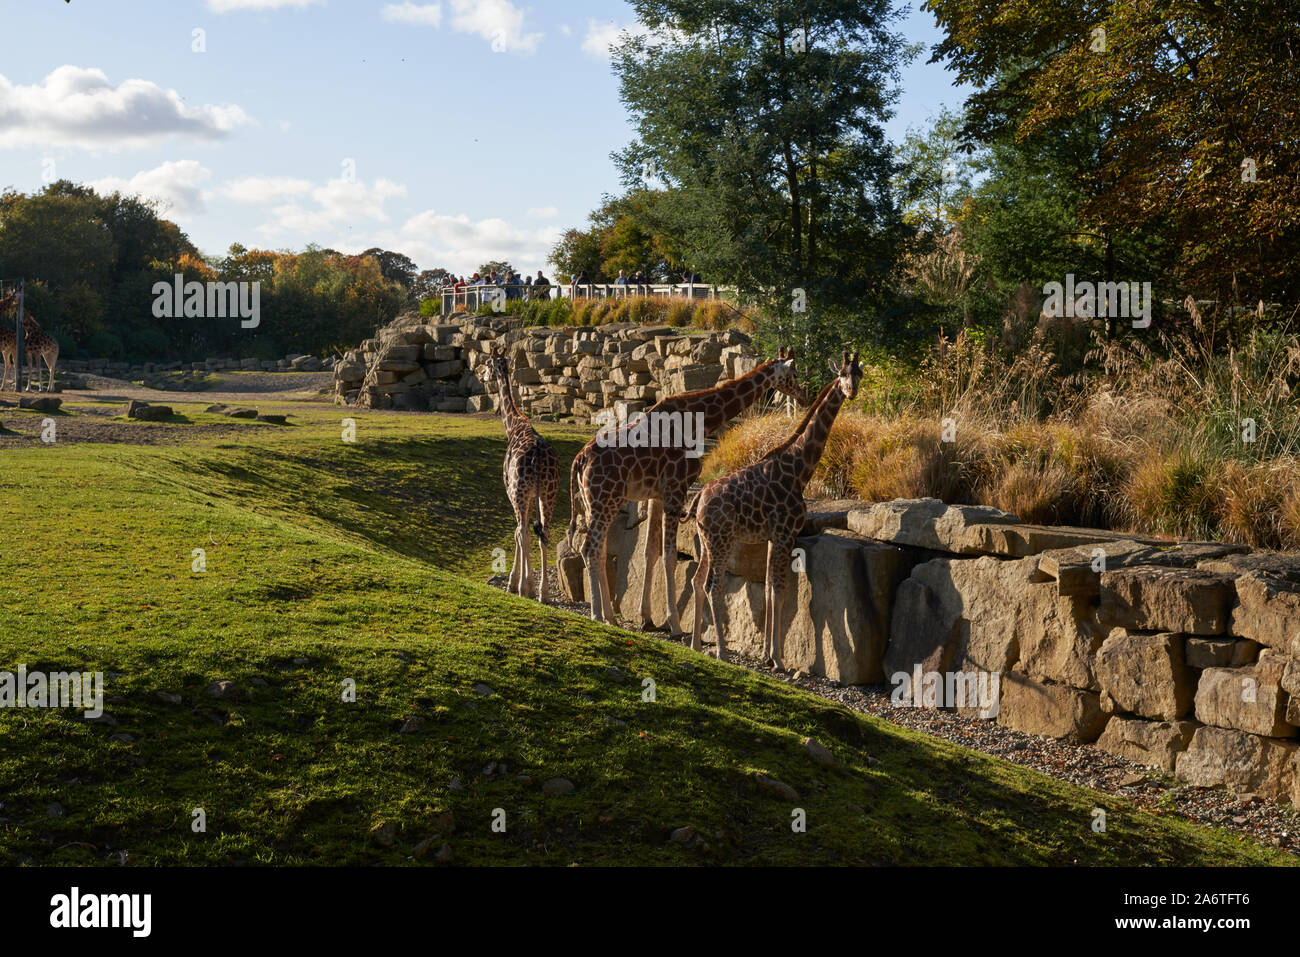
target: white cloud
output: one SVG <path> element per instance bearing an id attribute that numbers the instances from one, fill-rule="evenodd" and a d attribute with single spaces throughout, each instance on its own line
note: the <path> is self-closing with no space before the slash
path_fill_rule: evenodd
<path id="1" fill-rule="evenodd" d="M 549 219 L 558 216 L 558 209 L 554 206 L 546 206 L 544 207 L 529 208 L 526 215 L 531 218 L 540 218 Z"/>
<path id="2" fill-rule="evenodd" d="M 650 37 L 652 45 L 668 41 L 683 42 L 687 40 L 686 35 L 676 30 L 667 30 L 656 34 L 643 24 L 637 21 L 621 26 L 612 21 L 598 22 L 589 18 L 587 25 L 587 31 L 582 43 L 582 50 L 592 56 L 603 59 L 611 59 L 612 48 L 618 45 L 626 37 Z"/>
<path id="3" fill-rule="evenodd" d="M 186 106 L 180 94 L 142 79 L 127 79 L 114 87 L 102 70 L 64 65 L 52 71 L 39 85 L 16 85 L 0 75 L 0 148 L 24 148 L 34 146 L 55 146 L 94 149 L 140 148 L 155 145 L 171 134 L 206 140 L 219 139 L 250 120 L 239 106 Z"/>
<path id="4" fill-rule="evenodd" d="M 222 195 L 236 202 L 265 205 L 310 193 L 314 185 L 308 180 L 285 177 L 246 177 L 226 183 L 221 190 Z"/>
<path id="5" fill-rule="evenodd" d="M 323 3 L 325 0 L 207 0 L 207 5 L 209 9 L 217 13 L 224 13 L 247 10 L 275 10 L 287 7 L 304 8 L 315 3 Z"/>
<path id="6" fill-rule="evenodd" d="M 539 32 L 527 32 L 525 25 L 527 12 L 516 7 L 507 0 L 449 0 L 450 12 L 449 26 L 456 32 L 476 35 L 489 42 L 495 52 L 535 52 L 543 34 Z M 442 3 L 420 4 L 405 0 L 401 3 L 386 3 L 381 11 L 381 17 L 387 21 L 440 28 L 443 20 Z"/>
<path id="7" fill-rule="evenodd" d="M 318 238 L 320 234 L 337 229 L 341 225 L 350 225 L 362 222 L 387 222 L 389 217 L 384 207 L 387 199 L 406 196 L 406 186 L 379 177 L 370 186 L 364 182 L 341 179 L 329 180 L 323 185 L 309 188 L 312 207 L 296 201 L 272 208 L 272 221 L 257 228 L 265 235 L 292 233 L 308 234 L 308 238 Z M 300 189 L 297 181 L 279 181 L 291 183 L 295 189 Z M 307 190 L 300 190 L 296 195 L 303 195 Z M 256 191 L 250 188 L 249 195 Z"/>
<path id="8" fill-rule="evenodd" d="M 412 23 L 418 26 L 438 28 L 442 25 L 442 5 L 435 3 L 411 3 L 411 0 L 404 3 L 385 3 L 380 15 L 390 23 Z"/>
<path id="9" fill-rule="evenodd" d="M 612 22 L 599 23 L 594 20 L 588 20 L 587 31 L 582 43 L 582 50 L 590 55 L 604 59 L 610 58 L 612 47 L 619 43 L 625 31 L 635 35 L 649 35 L 648 29 L 641 24 L 635 22 L 624 27 Z"/>
<path id="10" fill-rule="evenodd" d="M 525 32 L 525 11 L 515 7 L 507 0 L 450 0 L 452 28 L 459 32 L 475 34 L 492 43 L 493 49 L 502 52 L 534 52 L 543 34 Z"/>
<path id="11" fill-rule="evenodd" d="M 427 210 L 408 219 L 396 234 L 388 237 L 386 248 L 399 249 L 426 266 L 442 266 L 458 273 L 471 272 L 484 262 L 495 259 L 507 259 L 520 269 L 534 272 L 539 268 L 546 268 L 546 257 L 563 232 L 555 226 L 532 230 L 519 228 L 500 218 L 492 217 L 474 221 L 464 214 L 453 216 Z"/>
<path id="12" fill-rule="evenodd" d="M 212 177 L 211 172 L 195 160 L 168 161 L 153 169 L 138 172 L 129 179 L 106 177 L 86 183 L 102 195 L 117 191 L 127 195 L 137 195 L 147 199 L 160 200 L 164 205 L 164 215 L 188 216 L 202 211 L 205 204 L 205 195 L 201 185 Z"/>

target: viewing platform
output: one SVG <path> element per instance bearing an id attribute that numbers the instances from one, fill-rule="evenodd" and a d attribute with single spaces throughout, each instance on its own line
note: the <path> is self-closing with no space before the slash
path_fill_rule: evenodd
<path id="1" fill-rule="evenodd" d="M 511 285 L 471 285 L 458 290 L 449 287 L 441 290 L 441 316 L 447 316 L 457 311 L 476 311 L 482 306 L 489 306 L 498 301 L 568 298 L 574 299 L 677 298 L 696 300 L 706 300 L 735 298 L 736 287 L 697 283 L 661 284 L 646 284 L 588 283 L 579 285 L 571 284 L 552 284 L 547 286 Z"/>

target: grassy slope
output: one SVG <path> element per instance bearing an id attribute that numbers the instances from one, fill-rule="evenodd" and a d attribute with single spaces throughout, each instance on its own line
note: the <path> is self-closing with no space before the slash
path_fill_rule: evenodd
<path id="1" fill-rule="evenodd" d="M 249 440 L 155 448 L 79 445 L 0 452 L 0 666 L 110 671 L 108 711 L 119 721 L 115 729 L 83 722 L 77 712 L 0 711 L 0 862 L 95 863 L 124 848 L 139 863 L 404 863 L 422 840 L 448 841 L 462 863 L 633 863 L 1269 863 L 1288 859 L 1236 838 L 1137 810 L 1128 804 L 847 711 L 776 682 L 657 640 L 603 627 L 484 587 L 492 548 L 508 545 L 511 525 L 500 484 L 500 424 L 482 419 L 358 415 L 358 444 L 340 442 L 339 414 L 293 408 L 299 426 L 281 431 L 250 425 Z M 838 766 L 820 770 L 805 757 L 800 742 L 813 734 L 838 756 Z M 799 789 L 798 803 L 760 789 L 753 774 L 762 771 Z M 706 845 L 688 849 L 666 841 L 683 824 L 700 829 Z M 210 680 L 235 680 L 239 698 L 219 702 L 204 694 Z M 540 784 L 555 775 L 575 782 L 576 795 L 546 798 Z M 553 429 L 564 461 L 582 440 L 579 432 Z M 189 571 L 194 547 L 207 548 L 207 573 Z M 807 834 L 790 831 L 793 806 L 807 811 Z M 1091 810 L 1107 809 L 1108 833 L 1093 834 Z M 207 811 L 207 834 L 189 829 L 194 807 Z M 640 700 L 645 677 L 657 683 L 657 702 Z M 357 703 L 341 701 L 342 682 L 356 681 Z M 495 808 L 506 811 L 506 833 L 490 830 Z M 387 847 L 370 833 L 386 824 L 396 835 Z M 158 690 L 182 694 L 180 706 L 161 701 Z M 508 774 L 483 775 L 493 761 L 508 764 Z M 424 722 L 413 734 L 399 729 L 413 715 Z M 114 731 L 135 737 L 128 744 L 107 740 Z"/>

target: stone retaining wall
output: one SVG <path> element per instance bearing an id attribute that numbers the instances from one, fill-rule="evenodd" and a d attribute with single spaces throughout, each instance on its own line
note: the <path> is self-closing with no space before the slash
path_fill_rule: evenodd
<path id="1" fill-rule="evenodd" d="M 494 345 L 509 349 L 517 399 L 527 414 L 590 421 L 593 414 L 605 408 L 626 417 L 654 403 L 660 396 L 703 389 L 752 370 L 760 362 L 748 336 L 738 331 L 706 332 L 691 329 L 615 324 L 573 327 L 520 327 L 515 321 L 466 315 L 441 323 L 410 315 L 401 317 L 374 338 L 345 354 L 334 370 L 336 402 L 373 408 L 447 412 L 479 412 L 495 410 L 499 397 L 486 391 L 476 373 Z"/>
<path id="2" fill-rule="evenodd" d="M 893 683 L 909 691 L 916 668 L 951 681 L 1000 675 L 995 721 L 1023 732 L 1086 742 L 1138 763 L 1160 768 L 1195 786 L 1225 786 L 1272 800 L 1300 802 L 1300 553 L 1261 552 L 1224 544 L 1164 542 L 1090 529 L 1033 526 L 993 508 L 945 505 L 935 500 L 901 500 L 887 503 L 809 502 L 809 519 L 799 541 L 805 572 L 794 575 L 785 610 L 785 665 L 848 683 Z M 725 578 L 729 647 L 754 656 L 760 654 L 765 546 L 740 548 Z M 644 505 L 628 504 L 610 539 L 611 578 L 625 619 L 640 621 L 646 527 Z M 676 588 L 684 626 L 690 629 L 697 542 L 690 523 L 679 534 Z M 567 598 L 583 600 L 582 561 L 562 543 L 559 577 Z M 661 625 L 667 618 L 661 571 L 651 589 L 651 618 Z M 928 698 L 922 684 L 918 704 L 954 705 Z M 958 708 L 969 717 L 985 716 L 977 706 Z"/>

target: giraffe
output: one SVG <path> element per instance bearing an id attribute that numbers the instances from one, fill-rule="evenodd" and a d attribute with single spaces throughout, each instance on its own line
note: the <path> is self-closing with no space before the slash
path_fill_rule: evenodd
<path id="1" fill-rule="evenodd" d="M 8 378 L 10 366 L 13 365 L 15 369 L 15 388 L 17 383 L 16 363 L 17 343 L 16 330 L 9 328 L 5 323 L 0 323 L 0 391 L 3 391 Z M 0 313 L 7 311 L 16 299 L 17 294 L 15 290 L 0 300 Z"/>
<path id="2" fill-rule="evenodd" d="M 830 365 L 836 377 L 823 389 L 792 436 L 755 463 L 721 477 L 707 484 L 689 504 L 687 513 L 695 516 L 701 544 L 700 561 L 693 580 L 695 605 L 691 648 L 701 651 L 704 595 L 706 591 L 717 636 L 716 653 L 720 661 L 725 652 L 722 592 L 724 576 L 736 542 L 768 542 L 763 629 L 766 662 L 781 668 L 782 652 L 782 616 L 785 587 L 795 543 L 807 515 L 803 492 L 821 457 L 833 423 L 844 401 L 855 397 L 862 373 L 857 354 L 844 353 L 841 366 Z"/>
<path id="3" fill-rule="evenodd" d="M 642 628 L 654 628 L 650 613 L 651 584 L 657 561 L 662 558 L 667 597 L 669 633 L 678 638 L 682 633 L 674 592 L 678 526 L 691 483 L 699 476 L 702 462 L 682 441 L 655 442 L 648 447 L 632 447 L 624 440 L 636 427 L 635 423 L 597 433 L 575 457 L 570 472 L 571 519 L 567 535 L 571 549 L 580 515 L 585 515 L 589 531 L 582 550 L 591 618 L 609 623 L 614 618 L 605 558 L 607 535 L 624 502 L 650 500 L 642 598 Z M 685 437 L 685 416 L 693 416 L 700 442 L 759 400 L 770 389 L 776 389 L 803 404 L 808 401 L 797 380 L 792 352 L 785 350 L 747 374 L 713 388 L 664 398 L 644 414 L 652 434 L 675 416 L 682 426 L 679 436 Z"/>
<path id="4" fill-rule="evenodd" d="M 34 376 L 38 391 L 55 391 L 55 373 L 59 352 L 58 341 L 43 331 L 29 312 L 24 307 L 23 314 L 15 319 L 23 323 L 24 337 L 24 350 L 28 360 L 29 380 Z M 16 332 L 0 326 L 0 351 L 3 355 L 5 369 L 4 378 L 0 378 L 0 389 L 4 385 L 10 365 L 14 370 L 14 384 L 17 389 L 17 341 Z M 42 390 L 40 380 L 40 360 L 45 362 L 50 378 L 48 390 Z M 15 303 L 16 292 L 0 300 L 0 311 L 5 311 Z"/>
<path id="5" fill-rule="evenodd" d="M 503 481 L 516 517 L 515 551 L 508 590 L 524 597 L 532 597 L 532 576 L 529 558 L 530 545 L 528 531 L 534 504 L 538 508 L 539 518 L 531 523 L 538 535 L 541 557 L 540 601 L 545 601 L 549 590 L 547 550 L 559 479 L 558 457 L 553 447 L 537 433 L 514 400 L 510 378 L 509 364 L 504 350 L 493 347 L 484 367 L 483 382 L 488 385 L 495 384 L 499 391 L 502 417 L 507 436 L 507 450 L 503 467 Z"/>

